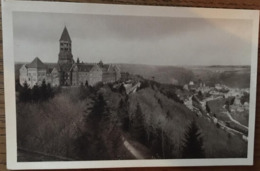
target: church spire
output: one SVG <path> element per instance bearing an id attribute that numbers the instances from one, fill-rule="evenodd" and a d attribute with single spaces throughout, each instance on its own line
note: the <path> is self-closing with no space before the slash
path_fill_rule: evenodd
<path id="1" fill-rule="evenodd" d="M 71 41 L 66 25 L 63 30 L 62 34 L 60 38 L 60 41 L 66 41 L 71 42 Z"/>

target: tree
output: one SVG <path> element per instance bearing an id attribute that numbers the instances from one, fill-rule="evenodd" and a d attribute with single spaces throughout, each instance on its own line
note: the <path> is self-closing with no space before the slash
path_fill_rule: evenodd
<path id="1" fill-rule="evenodd" d="M 40 88 L 40 100 L 44 101 L 48 99 L 49 97 L 49 95 L 47 91 L 47 86 L 45 80 L 43 80 Z"/>
<path id="2" fill-rule="evenodd" d="M 16 92 L 20 92 L 22 88 L 22 86 L 20 84 L 19 79 L 16 79 L 15 82 L 15 86 Z"/>
<path id="3" fill-rule="evenodd" d="M 41 95 L 39 86 L 36 84 L 35 84 L 32 89 L 32 96 L 31 97 L 33 102 L 38 102 L 40 98 Z"/>
<path id="4" fill-rule="evenodd" d="M 22 88 L 20 89 L 19 94 L 19 100 L 22 102 L 27 102 L 31 100 L 31 91 L 26 81 L 25 81 Z"/>
<path id="5" fill-rule="evenodd" d="M 184 144 L 182 154 L 183 158 L 204 158 L 205 156 L 204 150 L 203 147 L 203 139 L 202 139 L 200 131 L 195 122 L 196 121 L 192 121 L 192 122 L 188 128 L 185 135 Z"/>
<path id="6" fill-rule="evenodd" d="M 244 91 L 243 95 L 240 100 L 241 104 L 244 104 L 245 102 L 249 103 L 250 96 L 249 93 L 245 92 Z"/>
<path id="7" fill-rule="evenodd" d="M 88 81 L 86 79 L 85 86 L 88 87 L 89 86 Z"/>
<path id="8" fill-rule="evenodd" d="M 129 118 L 128 109 L 127 102 L 125 102 L 122 98 L 119 103 L 118 110 L 117 112 L 120 124 L 123 130 L 128 131 L 129 127 Z"/>
<path id="9" fill-rule="evenodd" d="M 99 118 L 102 116 L 107 116 L 109 112 L 109 110 L 107 106 L 107 104 L 102 94 L 99 94 L 97 98 L 94 99 L 94 102 L 93 107 L 89 108 L 90 110 L 91 108 L 91 113 L 89 113 L 93 116 L 95 116 Z"/>
<path id="10" fill-rule="evenodd" d="M 137 107 L 135 113 L 134 118 L 132 118 L 131 123 L 131 132 L 132 136 L 136 138 L 136 139 L 142 143 L 145 143 L 145 135 L 146 135 L 144 123 L 144 116 L 141 109 L 140 105 L 138 102 Z"/>
<path id="11" fill-rule="evenodd" d="M 54 92 L 53 88 L 52 88 L 50 83 L 48 83 L 47 86 L 46 90 L 48 95 L 48 99 L 51 98 L 55 97 L 54 96 Z"/>

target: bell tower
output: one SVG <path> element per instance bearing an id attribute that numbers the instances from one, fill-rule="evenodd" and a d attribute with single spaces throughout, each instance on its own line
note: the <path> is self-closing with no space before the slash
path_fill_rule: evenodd
<path id="1" fill-rule="evenodd" d="M 61 36 L 59 42 L 60 47 L 58 63 L 59 65 L 68 64 L 73 64 L 74 60 L 73 61 L 72 49 L 71 51 L 72 47 L 72 45 L 71 47 L 72 42 L 71 40 L 67 29 L 66 26 L 64 28 Z"/>

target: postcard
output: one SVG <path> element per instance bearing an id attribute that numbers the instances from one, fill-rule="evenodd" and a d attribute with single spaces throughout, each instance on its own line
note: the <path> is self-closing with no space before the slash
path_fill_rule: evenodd
<path id="1" fill-rule="evenodd" d="M 259 11 L 251 10 L 169 7 L 80 3 L 15 1 L 2 1 L 4 78 L 7 143 L 7 165 L 9 169 L 55 169 L 90 168 L 147 167 L 180 166 L 213 166 L 236 165 L 253 165 L 255 119 L 258 42 Z"/>

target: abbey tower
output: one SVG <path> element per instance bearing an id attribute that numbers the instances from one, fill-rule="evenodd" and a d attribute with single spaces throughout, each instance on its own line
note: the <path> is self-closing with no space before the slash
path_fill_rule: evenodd
<path id="1" fill-rule="evenodd" d="M 71 85 L 71 78 L 70 69 L 74 63 L 74 61 L 72 53 L 72 42 L 67 29 L 65 25 L 59 41 L 60 48 L 59 51 L 58 62 L 60 73 L 60 84 L 63 85 Z"/>
<path id="2" fill-rule="evenodd" d="M 59 65 L 68 64 L 73 64 L 74 60 L 73 61 L 72 48 L 72 42 L 71 40 L 67 29 L 66 26 L 65 26 L 59 41 L 60 45 L 60 49 L 58 63 Z"/>

